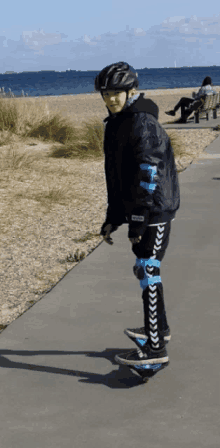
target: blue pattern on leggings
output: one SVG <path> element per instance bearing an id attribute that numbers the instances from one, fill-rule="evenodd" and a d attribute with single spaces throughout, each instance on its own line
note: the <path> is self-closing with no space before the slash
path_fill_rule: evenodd
<path id="1" fill-rule="evenodd" d="M 146 259 L 140 258 L 136 258 L 136 266 L 142 266 L 144 269 L 145 276 L 144 279 L 140 280 L 140 286 L 143 290 L 147 288 L 148 285 L 151 285 L 157 283 L 161 283 L 161 277 L 159 276 L 155 276 L 151 278 L 149 278 L 146 272 L 146 269 L 145 269 L 147 265 L 150 266 L 158 267 L 159 268 L 161 263 L 159 260 L 153 259 L 152 258 Z"/>

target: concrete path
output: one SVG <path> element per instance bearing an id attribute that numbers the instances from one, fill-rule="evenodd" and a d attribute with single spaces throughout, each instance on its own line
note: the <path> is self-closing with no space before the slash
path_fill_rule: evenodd
<path id="1" fill-rule="evenodd" d="M 220 208 L 220 136 L 209 146 L 210 159 L 203 159 L 180 174 L 181 206 L 172 225 L 170 243 L 161 266 L 167 314 L 172 336 L 168 349 L 171 365 L 158 373 L 145 384 L 140 384 L 138 378 L 125 367 L 120 367 L 114 363 L 114 355 L 136 346 L 122 333 L 125 327 L 143 326 L 141 289 L 132 269 L 135 261 L 127 235 L 129 226 L 124 225 L 113 234 L 114 246 L 102 242 L 96 250 L 74 268 L 42 299 L 4 330 L 0 336 L 0 448 L 139 448 L 216 448 L 220 446 L 219 412 L 220 408 L 220 333 L 219 266 Z"/>

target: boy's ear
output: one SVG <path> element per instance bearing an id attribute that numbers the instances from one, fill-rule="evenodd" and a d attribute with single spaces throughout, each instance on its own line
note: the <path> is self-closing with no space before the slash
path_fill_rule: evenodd
<path id="1" fill-rule="evenodd" d="M 130 90 L 130 94 L 129 97 L 131 97 L 135 95 L 136 93 L 136 89 L 134 88 Z"/>

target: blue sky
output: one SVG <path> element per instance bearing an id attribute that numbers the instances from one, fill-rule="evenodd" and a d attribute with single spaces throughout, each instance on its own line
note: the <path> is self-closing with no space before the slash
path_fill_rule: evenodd
<path id="1" fill-rule="evenodd" d="M 10 0 L 1 7 L 1 12 L 4 18 L 1 22 L 0 33 L 0 74 L 10 70 L 15 72 L 49 70 L 64 71 L 68 69 L 77 70 L 99 70 L 113 62 L 126 61 L 136 69 L 151 68 L 190 66 L 206 66 L 215 65 L 220 66 L 220 4 L 219 0 L 200 1 L 196 0 L 185 0 L 181 2 L 170 0 L 156 0 L 152 1 L 144 0 L 109 0 L 105 2 L 101 0 L 61 0 L 39 0 L 33 3 L 28 0 Z"/>

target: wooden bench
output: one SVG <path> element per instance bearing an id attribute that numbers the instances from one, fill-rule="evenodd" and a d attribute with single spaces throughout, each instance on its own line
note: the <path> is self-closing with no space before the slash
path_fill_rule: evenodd
<path id="1" fill-rule="evenodd" d="M 213 119 L 217 119 L 217 107 L 219 107 L 220 93 L 218 92 L 217 94 L 207 95 L 205 97 L 201 97 L 202 103 L 203 104 L 198 107 L 198 109 L 194 111 L 194 117 L 195 123 L 199 123 L 199 119 L 204 117 L 205 115 L 208 122 L 209 118 L 209 113 L 212 109 L 213 113 Z"/>

